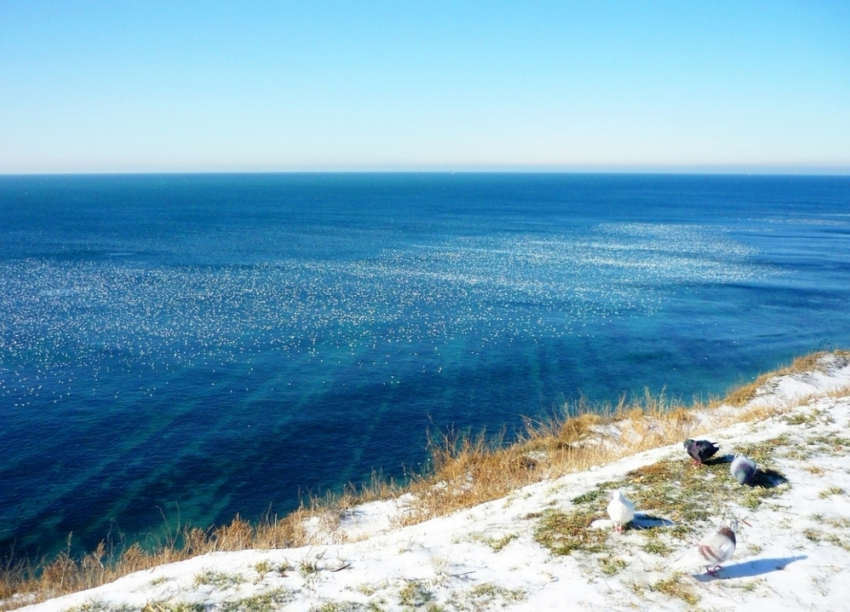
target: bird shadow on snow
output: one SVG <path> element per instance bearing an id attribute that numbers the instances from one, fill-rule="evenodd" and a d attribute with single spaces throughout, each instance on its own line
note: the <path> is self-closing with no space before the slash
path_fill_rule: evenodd
<path id="1" fill-rule="evenodd" d="M 636 512 L 632 520 L 629 525 L 629 528 L 641 530 L 651 529 L 661 527 L 669 527 L 674 525 L 675 523 L 668 519 L 652 516 L 642 512 Z"/>
<path id="2" fill-rule="evenodd" d="M 807 559 L 807 555 L 800 555 L 791 557 L 757 559 L 725 566 L 715 575 L 704 573 L 693 577 L 700 582 L 709 582 L 714 580 L 718 580 L 753 577 L 758 576 L 776 571 L 784 570 L 789 564 L 799 560 Z"/>
<path id="3" fill-rule="evenodd" d="M 778 486 L 787 482 L 787 478 L 778 471 L 771 469 L 764 470 L 758 469 L 752 480 L 749 484 L 753 487 L 773 488 Z"/>

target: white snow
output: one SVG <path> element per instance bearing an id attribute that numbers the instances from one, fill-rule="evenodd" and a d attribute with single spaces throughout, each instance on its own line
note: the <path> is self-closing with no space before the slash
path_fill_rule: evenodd
<path id="1" fill-rule="evenodd" d="M 624 477 L 628 471 L 668 458 L 689 461 L 680 444 L 644 452 L 595 469 L 528 486 L 502 499 L 405 528 L 394 528 L 392 519 L 405 510 L 406 499 L 368 503 L 347 513 L 324 544 L 304 548 L 215 553 L 129 575 L 110 584 L 23 608 L 31 612 L 79 610 L 140 610 L 155 601 L 164 610 L 178 608 L 180 603 L 201 604 L 205 610 L 379 611 L 432 610 L 687 610 L 694 606 L 653 586 L 676 576 L 670 564 L 688 548 L 683 545 L 664 557 L 643 551 L 644 535 L 639 528 L 607 536 L 624 567 L 610 576 L 586 553 L 558 557 L 533 539 L 541 512 L 553 508 L 570 509 L 573 499 L 603 482 Z M 753 402 L 789 406 L 780 415 L 758 423 L 742 423 L 713 432 L 710 438 L 722 443 L 722 452 L 731 452 L 739 445 L 787 436 L 788 443 L 806 454 L 780 453 L 774 464 L 791 486 L 779 496 L 767 498 L 756 510 L 739 512 L 749 525 L 739 525 L 737 551 L 718 574 L 681 574 L 679 579 L 698 599 L 698 609 L 747 611 L 850 610 L 850 467 L 848 446 L 805 443 L 823 435 L 825 440 L 850 437 L 850 364 L 837 358 L 817 372 L 789 375 L 768 382 Z M 610 529 L 610 521 L 599 520 L 593 527 Z M 663 521 L 660 530 L 672 529 L 673 521 Z M 637 509 L 636 521 L 651 520 Z"/>

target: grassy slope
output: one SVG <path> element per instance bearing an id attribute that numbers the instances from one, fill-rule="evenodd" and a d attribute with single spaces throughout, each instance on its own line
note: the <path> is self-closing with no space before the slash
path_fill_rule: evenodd
<path id="1" fill-rule="evenodd" d="M 823 353 L 798 358 L 791 365 L 758 378 L 756 382 L 736 390 L 724 399 L 686 406 L 665 397 L 647 397 L 613 406 L 565 406 L 564 414 L 579 414 L 571 418 L 553 418 L 547 422 L 527 421 L 525 433 L 518 442 L 505 447 L 499 438 L 442 436 L 432 441 L 432 472 L 416 476 L 404 486 L 376 479 L 369 485 L 338 496 L 315 499 L 309 505 L 285 517 L 253 526 L 237 516 L 229 525 L 207 530 L 187 527 L 166 540 L 158 550 L 148 553 L 136 544 L 119 553 L 111 553 L 105 545 L 80 560 L 65 555 L 39 562 L 9 560 L 0 574 L 0 609 L 13 609 L 19 600 L 8 600 L 14 594 L 29 594 L 26 604 L 104 584 L 129 573 L 215 551 L 286 548 L 306 545 L 333 532 L 344 511 L 365 502 L 408 494 L 411 502 L 398 525 L 417 523 L 504 496 L 525 485 L 598 466 L 647 449 L 659 447 L 730 424 L 761 420 L 777 413 L 781 408 L 747 404 L 773 377 L 818 369 Z M 695 478 L 679 463 L 661 462 L 628 477 L 640 507 L 650 510 L 656 505 L 686 524 L 699 525 L 708 513 L 718 512 L 731 492 L 708 469 Z M 575 550 L 604 553 L 604 533 L 586 530 L 589 522 L 599 517 L 605 499 L 592 491 L 568 512 L 554 511 L 542 516 L 536 537 L 538 542 L 561 555 Z M 756 508 L 764 497 L 782 493 L 781 474 L 772 474 L 776 486 L 753 488 L 744 501 L 745 507 Z M 775 449 L 781 447 L 781 440 L 745 449 L 768 468 Z M 644 549 L 665 553 L 673 543 L 653 537 L 650 529 Z M 617 573 L 617 562 L 601 555 L 603 573 Z M 698 507 L 689 502 L 697 493 L 713 502 Z M 683 539 L 693 535 L 685 527 L 671 537 Z M 598 485 L 597 492 L 624 484 L 608 482 Z M 690 482 L 691 496 L 681 487 L 669 483 Z M 849 352 L 835 352 L 835 359 L 850 360 Z M 320 534 L 306 527 L 310 522 L 321 524 Z M 657 587 L 676 589 L 674 584 Z"/>

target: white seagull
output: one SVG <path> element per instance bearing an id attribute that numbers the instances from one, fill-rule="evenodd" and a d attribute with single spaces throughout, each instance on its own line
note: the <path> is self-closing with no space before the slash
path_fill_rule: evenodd
<path id="1" fill-rule="evenodd" d="M 630 522 L 634 517 L 634 503 L 623 495 L 622 491 L 619 489 L 613 493 L 613 496 L 607 508 L 608 514 L 612 521 L 617 532 L 624 532 L 624 526 Z"/>

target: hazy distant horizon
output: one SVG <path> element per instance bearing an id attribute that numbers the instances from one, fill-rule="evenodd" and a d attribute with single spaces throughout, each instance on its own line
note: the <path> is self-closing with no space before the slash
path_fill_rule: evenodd
<path id="1" fill-rule="evenodd" d="M 620 168 L 539 168 L 535 167 L 481 168 L 404 168 L 380 167 L 378 168 L 356 168 L 262 169 L 254 170 L 248 169 L 144 170 L 86 171 L 52 172 L 48 171 L 18 172 L 0 172 L 0 177 L 31 176 L 95 176 L 196 175 L 317 174 L 534 174 L 569 174 L 628 175 L 759 176 L 803 176 L 844 177 L 850 175 L 850 167 L 831 168 L 827 167 L 803 168 L 747 168 L 662 168 L 642 169 Z"/>

